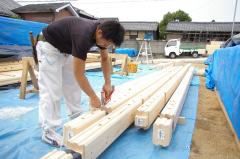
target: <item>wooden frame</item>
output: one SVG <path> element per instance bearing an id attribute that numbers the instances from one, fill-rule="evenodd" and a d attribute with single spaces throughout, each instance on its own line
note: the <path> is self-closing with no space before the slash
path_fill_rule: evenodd
<path id="1" fill-rule="evenodd" d="M 25 99 L 26 94 L 29 93 L 38 93 L 39 89 L 38 85 L 38 81 L 35 74 L 34 69 L 34 67 L 35 65 L 32 57 L 23 57 L 22 60 L 23 67 L 21 80 L 20 93 L 20 94 L 19 98 L 21 99 Z M 27 90 L 26 91 L 28 74 L 29 72 L 33 85 L 33 89 Z"/>

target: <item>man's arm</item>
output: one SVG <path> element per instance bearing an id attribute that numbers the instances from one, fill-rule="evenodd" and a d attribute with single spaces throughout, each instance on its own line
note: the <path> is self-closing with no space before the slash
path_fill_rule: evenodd
<path id="1" fill-rule="evenodd" d="M 93 107 L 100 107 L 101 105 L 100 101 L 96 94 L 89 83 L 88 80 L 85 75 L 85 61 L 75 57 L 73 57 L 73 69 L 75 77 L 82 90 L 89 96 L 90 100 L 90 105 Z"/>
<path id="2" fill-rule="evenodd" d="M 103 49 L 105 50 L 100 50 L 101 56 L 101 65 L 105 81 L 103 88 L 106 94 L 105 94 L 107 98 L 109 96 L 112 90 L 111 83 L 111 67 L 108 55 L 108 53 L 107 49 Z"/>
<path id="3" fill-rule="evenodd" d="M 102 50 L 100 51 L 101 55 L 101 65 L 105 81 L 105 84 L 110 84 L 111 86 L 111 81 L 110 77 L 111 73 L 111 68 L 109 58 L 107 49 Z"/>

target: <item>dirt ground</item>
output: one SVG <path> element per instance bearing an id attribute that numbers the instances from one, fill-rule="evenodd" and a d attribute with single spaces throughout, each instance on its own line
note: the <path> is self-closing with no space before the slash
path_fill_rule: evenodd
<path id="1" fill-rule="evenodd" d="M 233 134 L 228 123 L 226 119 L 216 96 L 215 92 L 205 89 L 205 78 L 200 76 L 200 81 L 199 98 L 197 116 L 195 128 L 193 136 L 190 155 L 190 159 L 240 159 L 240 151 L 237 147 L 237 145 L 235 142 Z M 196 67 L 202 68 L 205 66 L 197 64 Z"/>

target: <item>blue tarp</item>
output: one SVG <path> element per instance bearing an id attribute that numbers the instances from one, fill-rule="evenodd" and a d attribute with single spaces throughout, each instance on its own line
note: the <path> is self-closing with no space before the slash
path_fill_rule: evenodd
<path id="1" fill-rule="evenodd" d="M 38 103 L 39 97 L 35 94 L 28 94 L 25 100 L 18 99 L 19 89 L 15 88 L 16 89 L 2 90 L 0 92 L 0 145 L 1 149 L 0 154 L 0 158 L 9 159 L 36 159 L 41 157 L 50 151 L 54 149 L 54 148 L 46 144 L 41 141 L 41 130 L 38 125 Z M 193 132 L 195 123 L 198 99 L 199 77 L 194 77 L 191 84 L 181 115 L 186 117 L 186 124 L 177 126 L 171 144 L 168 148 L 163 148 L 153 145 L 151 140 L 152 128 L 147 131 L 138 130 L 138 129 L 132 126 L 127 129 L 99 158 L 102 159 L 146 159 L 156 159 L 160 158 L 169 159 L 185 159 L 189 158 L 191 142 Z M 118 85 L 130 80 L 136 79 L 136 78 L 155 71 L 146 65 L 139 65 L 139 71 L 135 74 L 130 74 L 130 76 L 124 77 L 117 75 L 112 75 L 112 82 L 114 85 Z M 98 71 L 88 71 L 86 74 L 90 82 L 93 86 L 94 90 L 100 92 L 103 82 L 102 72 Z M 87 104 L 88 100 L 87 96 L 83 93 L 81 105 L 84 111 L 88 110 Z M 64 119 L 66 116 L 65 104 L 62 101 L 61 106 L 61 114 Z M 67 122 L 66 118 L 63 122 Z"/>
<path id="2" fill-rule="evenodd" d="M 115 51 L 116 54 L 128 54 L 128 56 L 133 57 L 137 56 L 138 53 L 136 49 L 132 48 L 117 48 Z"/>
<path id="3" fill-rule="evenodd" d="M 240 140 L 240 45 L 237 46 L 216 50 L 210 58 L 211 58 L 210 62 L 206 72 L 206 87 L 212 90 L 216 88 L 225 107 L 227 113 L 234 128 L 239 140 Z"/>
<path id="4" fill-rule="evenodd" d="M 20 45 L 29 46 L 31 45 L 29 37 L 29 32 L 32 31 L 34 36 L 35 36 L 41 32 L 42 28 L 46 27 L 47 25 L 48 24 L 36 22 L 23 20 L 10 18 L 2 17 L 0 15 L 0 32 L 1 30 L 0 39 L 0 45 Z"/>

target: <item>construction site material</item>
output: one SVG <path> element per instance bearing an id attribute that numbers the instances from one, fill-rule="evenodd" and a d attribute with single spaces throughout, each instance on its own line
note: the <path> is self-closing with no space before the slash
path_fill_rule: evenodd
<path id="1" fill-rule="evenodd" d="M 138 64 L 133 62 L 129 62 L 131 63 L 128 63 L 128 72 L 131 73 L 136 73 L 138 68 Z"/>
<path id="2" fill-rule="evenodd" d="M 55 149 L 53 150 L 44 156 L 39 159 L 79 159 L 81 158 L 80 154 L 74 152 L 69 150 L 65 150 L 65 151 Z"/>
<path id="3" fill-rule="evenodd" d="M 124 54 L 110 54 L 110 56 L 111 58 L 116 60 L 117 61 L 121 61 L 121 71 L 119 72 L 112 72 L 115 73 L 123 75 L 128 75 L 128 55 Z"/>
<path id="4" fill-rule="evenodd" d="M 222 41 L 211 41 L 209 45 L 208 43 L 206 46 L 207 54 L 210 55 L 215 51 L 215 50 L 220 49 L 220 48 L 223 43 Z"/>
<path id="5" fill-rule="evenodd" d="M 173 62 L 177 63 L 175 62 L 184 63 L 193 63 L 200 64 L 198 63 L 203 64 L 204 62 L 207 58 L 199 58 L 195 59 L 187 58 L 182 58 L 180 59 L 155 59 L 153 60 L 155 64 L 162 63 L 166 63 Z"/>
<path id="6" fill-rule="evenodd" d="M 38 85 L 38 81 L 34 70 L 35 62 L 34 62 L 32 57 L 25 57 L 23 58 L 22 59 L 23 68 L 22 73 L 21 80 L 20 93 L 19 98 L 21 99 L 25 99 L 26 94 L 29 93 L 38 93 L 39 88 Z M 33 86 L 33 89 L 27 90 L 26 91 L 28 74 L 29 73 Z"/>
<path id="7" fill-rule="evenodd" d="M 94 123 L 101 118 L 106 115 L 106 112 L 101 110 L 97 110 L 93 111 L 87 112 L 72 120 L 64 124 L 63 129 L 63 135 L 64 145 L 67 146 L 68 146 L 68 141 L 69 139 L 82 131 L 93 124 Z"/>
<path id="8" fill-rule="evenodd" d="M 10 61 L 8 62 L 0 62 L 0 72 L 4 72 L 15 71 L 22 70 L 22 61 Z"/>
<path id="9" fill-rule="evenodd" d="M 88 53 L 87 52 L 87 56 L 86 63 L 99 62 L 101 61 L 101 55 L 100 54 Z"/>
<path id="10" fill-rule="evenodd" d="M 116 87 L 111 101 L 104 108 L 108 113 L 113 111 L 115 109 L 120 105 L 125 102 L 130 98 L 132 97 L 148 86 L 155 82 L 162 77 L 172 70 L 174 69 L 172 68 L 171 69 L 159 72 L 159 71 L 154 73 L 137 79 L 132 81 L 128 82 Z M 96 110 L 98 111 L 96 111 L 85 113 L 81 115 L 77 118 L 64 124 L 63 132 L 64 144 L 68 146 L 68 140 L 73 136 L 80 132 L 85 128 L 89 126 L 98 120 L 105 115 L 105 111 Z M 174 67 L 175 71 L 180 70 L 180 66 L 178 69 Z M 136 87 L 136 85 L 140 85 L 143 87 Z M 153 77 L 155 77 L 158 76 L 158 79 L 154 79 Z M 148 83 L 145 82 L 148 81 Z"/>
<path id="11" fill-rule="evenodd" d="M 153 74 L 140 79 L 141 80 L 133 81 L 128 83 L 123 87 L 117 87 L 115 92 L 112 97 L 112 100 L 105 106 L 105 110 L 109 113 L 128 100 L 142 91 L 148 87 L 155 82 L 156 82 L 160 80 L 164 77 L 167 76 L 168 78 L 167 74 L 171 74 L 171 72 L 175 70 L 173 69 L 175 68 L 171 68 L 170 69 L 157 72 Z M 181 67 L 177 68 L 174 69 L 178 69 L 178 71 Z"/>
<path id="12" fill-rule="evenodd" d="M 162 87 L 141 106 L 138 108 L 136 113 L 135 120 L 135 126 L 140 127 L 138 128 L 148 129 L 159 114 L 162 109 L 165 105 L 176 89 L 181 81 L 183 77 L 189 68 L 190 66 L 190 64 L 188 64 L 171 79 L 172 78 L 165 80 L 167 81 L 162 80 L 158 82 L 163 82 L 163 87 Z"/>
<path id="13" fill-rule="evenodd" d="M 172 96 L 162 111 L 160 116 L 156 121 L 154 124 L 153 129 L 153 135 L 152 140 L 153 138 L 153 144 L 158 145 L 165 146 L 163 147 L 169 146 L 172 137 L 172 133 L 174 132 L 177 123 L 187 94 L 191 79 L 192 79 L 193 73 L 194 68 L 190 68 L 189 70 L 181 82 L 177 89 Z"/>
<path id="14" fill-rule="evenodd" d="M 86 158 L 95 158 L 103 152 L 117 137 L 133 123 L 135 115 L 136 109 L 141 105 L 155 93 L 164 83 L 159 81 L 152 84 L 143 91 L 133 97 L 112 112 L 105 116 L 94 124 L 89 127 L 70 139 L 69 142 L 68 148 L 75 151 L 80 153 L 83 159 Z M 179 71 L 176 70 L 166 75 L 164 80 L 167 80 Z"/>

